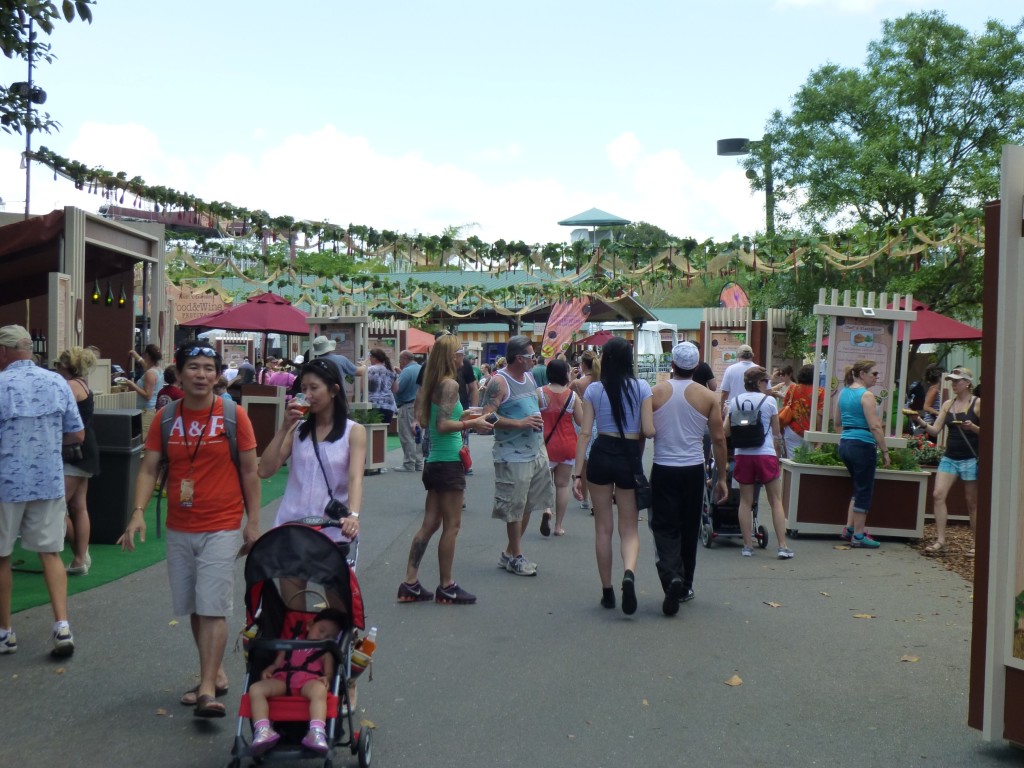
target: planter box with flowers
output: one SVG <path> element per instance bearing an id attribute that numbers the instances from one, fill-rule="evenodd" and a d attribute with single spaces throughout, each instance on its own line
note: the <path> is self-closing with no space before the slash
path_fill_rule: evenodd
<path id="1" fill-rule="evenodd" d="M 387 441 L 387 434 L 388 426 L 382 423 L 380 415 L 377 411 L 367 408 L 358 408 L 359 404 L 354 404 L 349 413 L 349 418 L 365 427 L 367 434 L 367 443 L 365 467 L 365 473 L 379 474 L 381 469 L 386 466 Z"/>
<path id="2" fill-rule="evenodd" d="M 787 514 L 787 527 L 792 533 L 823 534 L 837 534 L 846 523 L 852 486 L 847 470 L 839 458 L 836 444 L 825 444 L 820 449 L 801 448 L 794 452 L 793 459 L 782 459 L 783 499 Z M 919 539 L 923 533 L 924 517 L 927 502 L 929 473 L 920 469 L 912 452 L 907 449 L 893 449 L 889 452 L 893 468 L 877 470 L 871 508 L 868 517 L 868 527 L 872 534 Z"/>
<path id="3" fill-rule="evenodd" d="M 913 452 L 922 470 L 929 472 L 926 509 L 925 514 L 927 519 L 934 519 L 932 494 L 934 490 L 936 468 L 945 451 L 929 440 L 926 435 L 917 435 L 907 439 L 907 448 Z M 964 495 L 963 482 L 957 482 L 950 491 L 946 500 L 948 519 L 953 521 L 968 522 L 970 518 Z"/>

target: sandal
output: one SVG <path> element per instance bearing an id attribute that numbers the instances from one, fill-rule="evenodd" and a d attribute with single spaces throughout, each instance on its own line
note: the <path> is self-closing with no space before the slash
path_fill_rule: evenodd
<path id="1" fill-rule="evenodd" d="M 198 684 L 192 688 L 186 691 L 181 695 L 180 700 L 181 705 L 186 706 L 193 707 L 197 706 L 198 700 Z M 228 685 L 223 687 L 217 686 L 215 692 L 216 697 L 223 697 L 229 692 Z"/>
<path id="2" fill-rule="evenodd" d="M 221 718 L 226 716 L 226 709 L 223 703 L 217 701 L 214 697 L 207 694 L 203 694 L 198 697 L 194 713 L 196 717 L 209 718 Z"/>
<path id="3" fill-rule="evenodd" d="M 927 555 L 935 555 L 944 554 L 946 547 L 945 543 L 936 542 L 931 545 L 923 548 L 923 553 Z"/>

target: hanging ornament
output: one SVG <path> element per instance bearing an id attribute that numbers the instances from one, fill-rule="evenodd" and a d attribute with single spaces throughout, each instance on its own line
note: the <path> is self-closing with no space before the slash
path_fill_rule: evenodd
<path id="1" fill-rule="evenodd" d="M 114 297 L 110 281 L 108 279 L 107 293 L 106 291 L 105 305 L 109 307 L 114 304 Z"/>
<path id="2" fill-rule="evenodd" d="M 122 281 L 118 300 L 118 304 L 119 308 L 125 308 L 127 301 L 126 294 L 123 281 Z"/>
<path id="3" fill-rule="evenodd" d="M 91 296 L 91 300 L 93 304 L 99 304 L 101 296 L 99 282 L 98 284 L 98 277 L 94 282 L 94 286 L 93 291 Z"/>

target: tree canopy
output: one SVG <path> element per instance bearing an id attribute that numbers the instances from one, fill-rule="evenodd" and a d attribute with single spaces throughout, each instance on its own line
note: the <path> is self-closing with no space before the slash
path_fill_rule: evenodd
<path id="1" fill-rule="evenodd" d="M 828 64 L 813 72 L 794 97 L 790 115 L 776 111 L 768 123 L 765 141 L 743 162 L 751 170 L 760 170 L 768 159 L 773 163 L 777 199 L 790 201 L 800 224 L 817 231 L 843 229 L 858 222 L 881 229 L 917 218 L 954 214 L 998 196 L 998 172 L 1001 144 L 1024 142 L 1024 20 L 1011 28 L 991 19 L 977 36 L 948 21 L 941 12 L 923 12 L 884 22 L 882 38 L 869 44 L 866 62 L 859 70 Z M 759 188 L 764 180 L 752 178 L 752 186 Z"/>
<path id="2" fill-rule="evenodd" d="M 49 43 L 40 41 L 39 31 L 49 35 L 57 22 L 63 19 L 69 23 L 77 18 L 92 23 L 92 12 L 90 6 L 95 4 L 95 0 L 64 0 L 59 3 L 52 0 L 0 0 L 0 50 L 8 58 L 28 61 L 30 55 L 37 61 L 52 61 L 54 57 Z M 5 83 L 0 85 L 0 126 L 6 133 L 20 133 L 25 130 L 50 132 L 57 124 L 48 113 L 33 111 L 30 125 L 26 125 L 27 111 L 27 101 L 31 96 L 24 83 L 15 84 L 22 87 L 13 87 Z"/>

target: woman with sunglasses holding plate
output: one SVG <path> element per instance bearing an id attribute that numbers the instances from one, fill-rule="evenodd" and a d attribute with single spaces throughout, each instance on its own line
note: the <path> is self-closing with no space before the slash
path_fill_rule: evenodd
<path id="1" fill-rule="evenodd" d="M 950 490 L 959 477 L 964 483 L 964 495 L 968 510 L 972 532 L 974 532 L 977 503 L 977 476 L 981 405 L 980 399 L 972 394 L 973 382 L 973 372 L 969 368 L 958 367 L 944 377 L 951 383 L 954 396 L 943 403 L 934 422 L 930 424 L 918 414 L 911 419 L 932 437 L 937 437 L 945 427 L 948 431 L 946 449 L 937 469 L 933 497 L 933 506 L 936 528 L 936 541 L 924 549 L 925 554 L 938 555 L 946 549 L 945 533 L 948 516 L 946 502 Z M 972 548 L 969 555 L 975 554 Z"/>

